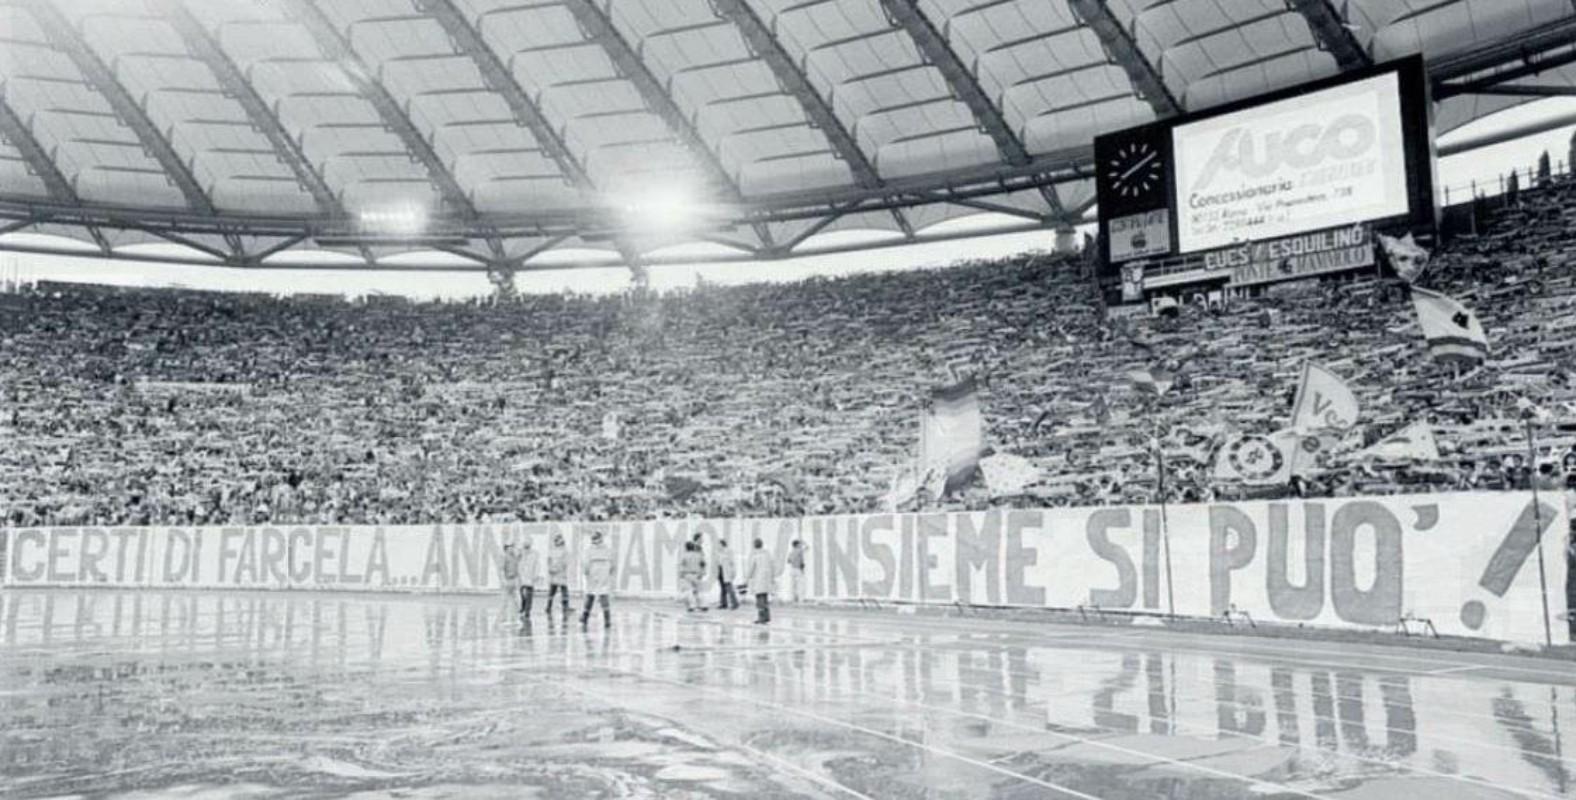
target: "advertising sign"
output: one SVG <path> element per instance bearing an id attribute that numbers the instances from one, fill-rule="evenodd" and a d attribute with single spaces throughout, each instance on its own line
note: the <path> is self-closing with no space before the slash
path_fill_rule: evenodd
<path id="1" fill-rule="evenodd" d="M 1143 257 L 1167 254 L 1171 251 L 1170 242 L 1170 217 L 1168 209 L 1162 209 L 1113 219 L 1108 224 L 1110 260 L 1115 263 Z"/>
<path id="2" fill-rule="evenodd" d="M 1176 173 L 1174 204 L 1177 210 L 1179 250 L 1184 253 L 1407 214 L 1410 210 L 1399 76 L 1392 72 L 1274 102 L 1178 125 L 1172 129 Z"/>

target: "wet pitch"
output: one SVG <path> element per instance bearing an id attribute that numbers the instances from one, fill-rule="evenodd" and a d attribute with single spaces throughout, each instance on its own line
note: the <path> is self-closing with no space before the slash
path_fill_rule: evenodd
<path id="1" fill-rule="evenodd" d="M 750 611 L 691 615 L 662 604 L 618 604 L 611 632 L 537 614 L 529 628 L 503 622 L 492 599 L 321 594 L 8 590 L 0 599 L 0 797 L 728 797 L 1011 798 L 1576 797 L 1576 757 L 1566 751 L 1562 733 L 1576 717 L 1576 663 L 1369 646 L 847 611 L 785 608 L 768 630 L 750 625 Z"/>

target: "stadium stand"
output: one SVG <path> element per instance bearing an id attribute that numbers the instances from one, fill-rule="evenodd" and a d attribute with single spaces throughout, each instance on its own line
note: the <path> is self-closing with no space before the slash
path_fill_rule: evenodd
<path id="1" fill-rule="evenodd" d="M 1530 394 L 1554 417 L 1540 436 L 1546 487 L 1563 486 L 1568 437 L 1559 423 L 1576 418 L 1568 370 L 1576 349 L 1576 182 L 1562 176 L 1528 188 L 1440 251 L 1422 281 L 1476 308 L 1489 328 L 1494 360 L 1465 376 L 1431 363 L 1398 284 L 1369 274 L 1337 283 L 1292 284 L 1215 309 L 1186 303 L 1175 317 L 1107 315 L 1083 260 L 1043 254 L 915 272 L 610 297 L 535 295 L 506 302 L 416 303 L 381 296 L 356 300 L 41 284 L 0 297 L 5 358 L 0 365 L 0 509 L 7 526 L 258 523 L 408 523 L 828 513 L 880 509 L 894 473 L 911 459 L 924 392 L 962 368 L 978 373 L 989 445 L 1030 458 L 1043 474 L 1024 496 L 995 499 L 979 484 L 947 503 L 952 508 L 1154 500 L 1158 492 L 1152 440 L 1166 451 L 1168 499 L 1238 497 L 1255 491 L 1213 482 L 1206 464 L 1231 431 L 1267 431 L 1283 425 L 1301 362 L 1316 359 L 1343 376 L 1363 400 L 1363 444 L 1420 420 L 1435 426 L 1443 462 L 1343 467 L 1279 490 L 1321 496 L 1524 485 L 1533 473 L 1513 399 Z M 1175 388 L 1158 398 L 1134 391 L 1127 374 L 1156 367 L 1176 372 Z"/>

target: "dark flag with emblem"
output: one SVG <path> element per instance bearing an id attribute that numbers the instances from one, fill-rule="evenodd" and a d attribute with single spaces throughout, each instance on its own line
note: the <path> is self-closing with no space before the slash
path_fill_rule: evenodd
<path id="1" fill-rule="evenodd" d="M 1444 295 L 1413 286 L 1412 300 L 1423 334 L 1427 340 L 1432 357 L 1437 360 L 1463 362 L 1475 364 L 1486 359 L 1489 347 L 1486 335 L 1479 319 L 1462 304 Z"/>
<path id="2" fill-rule="evenodd" d="M 692 478 L 683 476 L 671 476 L 664 479 L 665 487 L 671 499 L 677 501 L 683 501 L 688 499 L 704 488 L 704 484 Z"/>

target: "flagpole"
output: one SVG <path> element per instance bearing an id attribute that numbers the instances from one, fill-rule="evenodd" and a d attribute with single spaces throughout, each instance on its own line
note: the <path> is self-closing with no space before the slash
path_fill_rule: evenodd
<path id="1" fill-rule="evenodd" d="M 1173 570 L 1169 542 L 1168 505 L 1166 496 L 1165 467 L 1163 451 L 1158 435 L 1155 439 L 1155 456 L 1157 471 L 1157 482 L 1160 505 L 1162 542 L 1164 553 L 1168 609 L 1168 616 L 1175 618 Z M 1156 430 L 1160 427 L 1157 419 Z"/>
<path id="2" fill-rule="evenodd" d="M 1538 487 L 1538 463 L 1535 442 L 1535 431 L 1532 417 L 1528 415 L 1524 420 L 1527 434 L 1529 457 L 1529 483 L 1532 493 L 1536 540 L 1538 569 L 1543 615 L 1543 625 L 1545 629 L 1546 647 L 1552 647 L 1552 635 L 1548 604 L 1548 593 L 1543 542 L 1543 526 L 1541 520 L 1541 504 Z"/>

